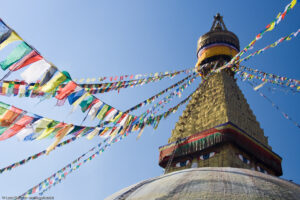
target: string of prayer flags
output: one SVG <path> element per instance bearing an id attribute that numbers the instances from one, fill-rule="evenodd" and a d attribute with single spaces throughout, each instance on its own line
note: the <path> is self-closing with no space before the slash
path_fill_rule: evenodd
<path id="1" fill-rule="evenodd" d="M 269 77 L 266 73 L 262 72 L 258 75 L 256 75 L 243 71 L 244 67 L 241 67 L 241 70 L 236 68 L 233 68 L 233 72 L 234 71 L 245 79 L 246 79 L 250 80 L 254 78 L 259 80 L 263 82 L 266 82 L 283 86 L 289 87 L 293 89 L 297 89 L 298 92 L 300 89 L 300 81 L 293 79 L 285 79 L 285 78 L 269 74 Z M 252 69 L 248 68 L 248 69 L 252 71 Z"/>
<path id="2" fill-rule="evenodd" d="M 76 159 L 74 161 L 67 165 L 63 168 L 59 170 L 55 173 L 37 185 L 30 189 L 26 192 L 18 197 L 19 198 L 24 197 L 28 197 L 28 195 L 37 193 L 38 191 L 43 192 L 41 191 L 47 187 L 48 187 L 54 183 L 55 179 L 61 176 L 61 175 L 65 177 L 68 174 L 63 172 L 65 171 L 65 170 L 72 167 L 72 165 L 76 164 L 78 162 L 83 158 L 89 153 L 94 151 L 98 146 L 99 149 L 102 143 L 99 143 L 98 145 L 92 148 L 88 151 L 83 154 Z M 95 157 L 96 156 L 93 156 L 90 160 Z M 79 167 L 81 165 L 80 163 Z M 95 154 L 94 154 L 93 155 L 97 155 Z M 85 161 L 84 163 L 86 163 Z"/>
<path id="3" fill-rule="evenodd" d="M 284 41 L 288 41 L 296 37 L 300 31 L 300 30 L 299 28 L 296 32 L 292 32 L 292 33 L 284 37 L 282 37 L 275 42 L 263 48 L 252 53 L 246 57 L 243 58 L 238 61 L 239 62 L 246 61 L 250 59 L 252 57 L 259 54 L 264 52 L 266 50 L 270 48 L 274 48 L 275 47 L 279 44 Z"/>
<path id="4" fill-rule="evenodd" d="M 19 196 L 18 198 L 27 197 L 32 194 L 39 193 L 39 195 L 43 195 L 43 193 L 47 191 L 52 187 L 59 183 L 64 179 L 70 174 L 75 171 L 88 162 L 92 160 L 97 156 L 102 154 L 105 150 L 106 148 L 128 136 L 128 134 L 124 134 L 114 138 L 113 140 L 109 140 L 108 138 L 103 141 L 103 145 L 102 143 L 100 143 L 96 146 L 95 146 L 85 153 L 80 156 L 72 162 L 68 164 L 64 167 L 35 186 L 31 188 L 26 192 Z M 85 157 L 89 154 L 87 153 L 94 152 L 93 154 L 86 158 Z M 83 159 L 84 158 L 85 158 L 81 163 L 77 163 Z M 66 170 L 70 170 L 67 173 Z"/>
<path id="5" fill-rule="evenodd" d="M 106 77 L 92 78 L 75 78 L 74 80 L 75 82 L 84 83 L 84 82 L 89 83 L 97 81 L 102 82 L 100 81 L 109 80 L 110 82 L 117 81 L 121 81 L 135 79 L 141 79 L 142 77 L 147 78 L 157 79 L 161 79 L 165 77 L 168 77 L 173 78 L 173 77 L 182 73 L 184 73 L 188 74 L 192 72 L 194 72 L 194 68 L 188 68 L 190 69 L 181 70 L 170 72 L 169 71 L 163 72 L 148 73 L 144 74 L 129 75 L 113 76 L 109 77 L 105 76 Z"/>
<path id="6" fill-rule="evenodd" d="M 121 140 L 125 137 L 129 135 L 130 132 L 126 133 L 128 134 L 123 134 L 116 137 L 111 140 L 106 139 L 103 143 L 107 142 L 101 149 L 101 143 L 98 144 L 97 147 L 94 147 L 87 152 L 83 154 L 72 162 L 67 165 L 37 185 L 29 189 L 28 191 L 18 197 L 27 197 L 32 194 L 38 193 L 41 195 L 52 187 L 61 182 L 61 180 L 65 178 L 71 173 L 79 168 L 96 157 L 97 155 L 101 155 L 107 147 L 111 146 L 111 144 L 115 143 Z M 191 96 L 190 94 L 187 98 L 182 101 L 177 105 L 171 108 L 166 112 L 159 116 L 155 118 L 156 126 L 157 128 L 159 120 L 164 117 L 164 118 L 168 117 L 170 113 L 176 112 L 179 107 L 180 106 L 187 102 Z M 87 158 L 82 162 L 74 166 L 77 163 L 83 158 L 90 152 L 94 151 L 98 147 L 97 151 Z M 145 126 L 143 126 L 141 130 L 143 130 Z M 65 172 L 68 168 L 69 172 Z"/>
<path id="7" fill-rule="evenodd" d="M 271 31 L 283 20 L 288 12 L 296 5 L 297 1 L 298 0 L 292 0 L 285 8 L 283 12 L 278 14 L 276 18 L 270 23 L 257 35 L 256 36 L 254 40 L 250 42 L 247 46 L 234 57 L 227 65 L 231 64 L 236 63 L 237 59 L 238 61 L 240 57 L 241 56 L 250 49 L 253 48 L 254 44 L 258 41 L 257 40 L 261 39 L 266 32 Z"/>
<path id="8" fill-rule="evenodd" d="M 292 88 L 297 88 L 297 90 L 300 90 L 300 80 L 293 79 L 269 73 L 264 72 L 257 69 L 253 69 L 245 66 L 240 66 L 239 69 L 234 68 L 234 71 L 246 71 L 257 74 L 258 76 L 252 75 L 255 77 L 253 78 L 259 79 L 263 81 L 266 81 L 267 79 L 267 82 L 279 84 L 284 86 L 288 86 Z M 263 76 L 264 77 L 259 77 L 259 76 Z"/>
<path id="9" fill-rule="evenodd" d="M 212 71 L 216 72 L 220 72 L 223 69 L 227 68 L 232 67 L 234 63 L 239 63 L 240 56 L 241 56 L 245 53 L 250 49 L 252 49 L 257 40 L 261 39 L 265 32 L 272 31 L 282 20 L 291 9 L 296 5 L 297 1 L 298 0 L 292 0 L 285 8 L 282 14 L 281 11 L 271 23 L 270 23 L 258 34 L 256 36 L 247 46 L 233 57 L 228 63 L 221 67 L 215 70 Z"/>
<path id="10" fill-rule="evenodd" d="M 259 93 L 258 94 L 264 98 L 270 103 L 271 103 L 271 105 L 283 115 L 283 117 L 291 121 L 296 127 L 300 128 L 300 124 L 294 120 L 287 114 L 281 110 L 277 104 L 276 104 L 269 98 L 261 92 L 259 90 L 253 90 Z M 248 84 L 251 85 L 252 88 L 254 89 L 255 87 L 252 83 L 248 81 Z"/>
<path id="11" fill-rule="evenodd" d="M 105 145 L 100 149 L 101 143 L 97 145 L 98 150 L 82 162 L 74 166 L 79 161 L 90 152 L 95 150 L 96 147 L 94 147 L 87 152 L 83 154 L 71 163 L 67 165 L 37 185 L 29 189 L 28 191 L 18 197 L 27 197 L 32 194 L 38 193 L 41 195 L 52 187 L 59 183 L 68 175 L 96 157 L 98 155 L 102 154 L 107 147 L 111 146 L 111 144 L 118 142 L 131 133 L 135 119 L 131 121 L 131 125 L 126 129 L 126 134 L 120 134 L 109 139 L 104 140 Z M 158 116 L 153 117 L 143 121 L 140 129 L 140 133 L 137 138 L 139 138 L 146 125 L 154 125 L 155 128 L 157 128 L 160 120 L 163 118 L 167 118 L 171 113 L 175 113 L 181 105 L 185 104 L 189 100 L 193 93 L 186 98 L 178 104 L 167 111 Z M 121 121 L 128 121 L 128 115 Z M 120 129 L 116 132 L 120 133 Z M 68 168 L 69 172 L 65 172 Z M 122 123 L 123 125 L 126 123 Z M 117 130 L 119 129 L 114 129 Z M 100 135 L 100 130 L 99 133 Z"/>
<path id="12" fill-rule="evenodd" d="M 133 127 L 131 126 L 133 122 L 141 119 L 137 116 L 130 115 L 126 113 L 119 115 L 120 111 L 105 103 L 100 100 L 92 95 L 87 91 L 87 92 L 81 87 L 77 85 L 73 92 L 72 92 L 63 99 L 68 98 L 69 103 L 73 105 L 73 109 L 80 105 L 83 112 L 90 107 L 91 112 L 93 104 L 90 102 L 94 102 L 97 100 L 102 103 L 95 115 L 99 119 L 101 123 L 104 123 L 112 121 L 116 123 L 117 127 L 113 127 L 109 134 L 116 135 L 120 133 L 124 133 L 128 128 L 132 128 L 132 130 L 139 130 L 143 127 L 141 123 Z M 39 91 L 45 93 L 50 92 L 54 92 L 56 88 L 63 84 L 66 78 L 64 76 L 68 77 L 59 71 L 55 72 L 59 74 L 58 78 L 50 73 L 50 77 L 46 75 L 51 71 L 52 64 L 48 63 L 45 59 L 41 59 L 31 64 L 21 75 L 26 82 L 32 83 L 29 87 L 35 88 L 39 88 L 39 84 L 33 83 L 41 77 L 43 77 L 42 81 L 43 83 L 42 88 L 47 88 Z M 53 145 L 49 147 L 49 152 L 54 148 L 58 140 L 60 140 L 60 136 L 64 136 L 66 134 L 58 134 L 59 130 L 63 128 L 68 125 L 61 123 L 55 126 L 59 129 L 49 134 L 48 130 L 49 131 L 54 127 L 42 127 L 48 131 L 45 132 L 37 131 L 35 127 L 25 127 L 27 131 L 22 132 L 21 138 L 24 138 L 24 140 L 34 140 L 38 138 L 51 137 L 57 137 L 57 141 L 53 143 Z M 9 83 L 3 82 L 4 88 L 6 89 L 1 88 L 1 93 L 16 94 L 17 88 L 12 87 Z M 27 92 L 23 85 L 19 90 L 23 93 L 19 96 L 31 96 L 33 97 L 38 95 L 38 93 L 32 92 L 31 94 Z M 125 85 L 126 88 L 127 86 L 123 83 L 118 82 L 111 87 L 105 89 L 105 91 Z M 137 84 L 144 84 L 152 80 L 150 79 L 143 80 L 138 80 Z M 115 116 L 108 114 L 114 110 L 115 115 L 120 116 L 120 119 L 115 119 Z M 90 129 L 84 134 L 88 134 L 90 132 L 95 133 Z M 40 117 L 36 123 L 40 120 L 45 120 Z M 158 119 L 157 117 L 154 121 L 157 123 Z M 109 131 L 106 127 L 103 131 Z M 154 77 L 158 76 L 158 74 L 154 74 Z M 47 81 L 43 81 L 46 76 Z M 100 129 L 98 134 L 102 134 Z M 50 123 L 45 126 L 48 126 L 52 122 L 48 122 Z M 171 76 L 167 72 L 166 75 Z M 115 77 L 114 80 L 118 80 Z M 53 96 L 57 95 L 53 93 Z M 90 98 L 91 95 L 94 98 Z M 34 122 L 32 125 L 36 125 Z M 59 79 L 62 78 L 63 80 Z"/>
<path id="13" fill-rule="evenodd" d="M 44 150 L 40 152 L 28 157 L 27 158 L 22 160 L 18 162 L 16 162 L 6 167 L 0 169 L 0 174 L 5 173 L 3 172 L 9 171 L 15 168 L 25 164 L 32 160 L 34 160 L 44 155 L 46 155 L 46 150 Z M 57 145 L 57 147 L 61 147 L 74 141 L 80 137 L 73 136 L 75 137 L 73 137 L 62 142 Z"/>
<path id="14" fill-rule="evenodd" d="M 124 112 L 126 113 L 131 112 L 141 107 L 151 103 L 160 96 L 164 94 L 174 88 L 181 84 L 185 81 L 192 77 L 195 74 L 191 74 L 193 75 L 190 75 L 179 81 L 165 89 L 149 98 L 143 101 L 135 106 L 134 106 L 126 111 Z"/>
<path id="15" fill-rule="evenodd" d="M 43 78 L 41 79 L 40 83 L 29 83 L 29 84 L 24 81 L 4 81 L 0 82 L 0 90 L 3 89 L 0 92 L 0 95 L 4 95 L 8 96 L 12 95 L 22 97 L 38 97 L 42 98 L 42 97 L 46 98 L 55 96 L 58 100 L 62 100 L 74 92 L 77 86 L 75 82 L 67 80 L 69 81 L 64 84 L 60 84 L 57 88 L 56 85 L 52 85 L 51 92 L 46 93 L 42 91 L 42 86 L 48 81 L 51 76 L 51 73 L 55 73 L 56 68 L 54 68 L 51 65 L 46 71 Z M 133 87 L 138 85 L 142 83 L 149 83 L 147 82 L 136 80 L 127 82 L 110 83 L 96 84 L 79 84 L 78 86 L 83 88 L 91 94 L 101 93 L 108 92 L 114 90 L 118 90 L 122 88 Z M 13 88 L 12 90 L 7 90 L 8 87 Z M 35 77 L 39 77 L 39 74 Z M 51 81 L 55 83 L 55 80 Z M 30 74 L 31 69 L 28 73 Z M 172 86 L 175 87 L 177 86 Z"/>
<path id="16" fill-rule="evenodd" d="M 58 75 L 52 77 L 51 72 L 49 77 L 47 74 L 51 71 L 50 69 L 52 65 L 45 60 L 46 59 L 41 59 L 31 64 L 21 75 L 24 80 L 28 83 L 32 83 L 36 82 L 39 78 L 43 76 L 42 87 L 39 91 L 43 93 L 55 92 L 55 89 L 68 79 L 72 80 L 69 77 L 65 78 L 66 75 L 57 71 Z M 85 92 L 84 91 L 80 93 L 80 89 L 75 90 L 74 92 L 67 96 L 70 104 L 74 104 L 72 109 L 75 109 L 78 105 L 82 105 L 82 110 L 85 111 L 85 105 L 80 102 L 85 101 L 85 97 L 91 96 L 89 91 Z M 109 118 L 105 118 L 106 114 L 108 110 L 114 108 L 109 105 L 104 103 L 100 108 L 99 113 L 96 114 L 98 119 L 102 121 L 106 122 L 107 119 L 112 120 Z M 155 73 L 153 78 L 156 79 L 160 74 L 163 78 L 165 76 L 169 76 L 171 77 L 177 74 L 185 71 L 187 73 L 194 71 L 193 67 L 192 69 L 182 70 L 181 72 L 177 72 L 171 73 L 167 72 L 164 74 Z M 108 91 L 112 89 L 118 89 L 123 86 L 125 87 L 132 86 L 129 82 L 128 85 L 119 82 L 105 89 L 104 91 Z M 133 84 L 135 85 L 138 84 L 142 85 L 154 79 L 150 77 L 149 79 L 139 80 Z M 24 93 L 24 86 L 19 90 L 23 92 L 21 96 L 38 96 L 40 93 L 30 93 L 32 94 Z M 10 94 L 14 88 L 8 86 L 4 91 L 2 86 L 1 90 L 2 88 L 1 93 Z M 5 26 L 13 33 L 15 32 L 2 22 L 3 26 Z M 38 88 L 38 84 L 34 84 L 32 88 Z M 129 76 L 123 76 L 119 78 L 122 80 Z M 128 116 L 129 119 L 136 118 L 133 116 Z M 113 79 L 110 80 L 118 80 L 118 76 Z M 135 78 L 139 78 L 141 76 L 136 75 Z M 129 78 L 133 78 L 132 74 Z M 7 83 L 3 83 L 3 85 L 7 85 Z M 53 97 L 57 94 L 53 93 Z M 121 112 L 118 109 L 117 113 Z M 48 97 L 50 95 L 44 94 Z M 80 86 L 75 88 L 81 88 Z M 59 103 L 64 102 L 63 100 Z M 149 74 L 152 76 L 154 74 Z M 57 100 L 62 100 L 61 98 Z M 84 95 L 84 97 L 80 96 Z M 26 139 L 27 135 L 24 139 Z M 96 97 L 93 98 L 97 99 Z"/>
<path id="17" fill-rule="evenodd" d="M 145 116 L 152 113 L 158 108 L 162 108 L 166 105 L 163 104 L 169 103 L 175 95 L 176 96 L 181 96 L 181 92 L 183 92 L 186 88 L 192 84 L 196 77 L 196 73 L 193 77 L 184 84 L 182 85 L 172 92 L 167 96 L 165 97 L 160 101 L 154 105 L 153 106 L 153 107 L 149 109 L 142 114 L 140 115 L 145 115 Z M 159 109 L 158 110 L 159 112 Z"/>

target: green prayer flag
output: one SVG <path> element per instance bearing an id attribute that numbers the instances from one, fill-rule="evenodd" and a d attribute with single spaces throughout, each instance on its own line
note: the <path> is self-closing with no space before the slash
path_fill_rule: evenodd
<path id="1" fill-rule="evenodd" d="M 5 70 L 11 66 L 11 65 L 15 63 L 21 59 L 26 55 L 30 53 L 33 50 L 24 42 L 23 42 L 17 46 L 7 57 L 4 61 L 0 62 L 0 65 L 3 70 Z"/>
<path id="2" fill-rule="evenodd" d="M 87 99 L 83 100 L 79 105 L 80 105 L 82 112 L 85 112 L 93 101 L 94 99 L 94 98 L 91 94 Z"/>

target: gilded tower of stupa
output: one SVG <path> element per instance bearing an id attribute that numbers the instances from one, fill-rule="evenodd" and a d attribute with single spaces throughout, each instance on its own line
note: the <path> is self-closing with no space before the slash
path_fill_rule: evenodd
<path id="1" fill-rule="evenodd" d="M 240 48 L 238 37 L 233 33 L 228 31 L 221 16 L 218 14 L 214 17 L 214 21 L 210 31 L 199 38 L 197 48 L 197 53 L 198 61 L 196 65 L 198 72 L 202 75 L 203 80 L 176 124 L 171 136 L 168 144 L 160 148 L 160 156 L 159 165 L 165 168 L 167 167 L 166 172 L 170 172 L 187 168 L 200 167 L 231 167 L 251 169 L 278 176 L 282 175 L 281 162 L 281 158 L 276 154 L 272 150 L 265 135 L 242 92 L 239 88 L 234 77 L 234 73 L 229 69 L 225 69 L 218 73 L 209 73 L 222 66 L 238 53 Z"/>

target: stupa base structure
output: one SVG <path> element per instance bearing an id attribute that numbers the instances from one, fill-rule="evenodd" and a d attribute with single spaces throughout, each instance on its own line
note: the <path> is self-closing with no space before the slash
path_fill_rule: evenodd
<path id="1" fill-rule="evenodd" d="M 160 149 L 159 165 L 165 169 L 167 173 L 188 168 L 207 167 L 227 167 L 246 168 L 277 176 L 282 176 L 281 157 L 279 156 L 266 146 L 244 131 L 231 122 L 228 122 L 181 139 L 177 143 L 173 142 L 163 146 Z M 171 164 L 167 170 L 166 168 L 169 161 Z"/>
<path id="2" fill-rule="evenodd" d="M 147 180 L 141 182 L 126 188 L 110 196 L 105 200 L 119 200 L 123 199 L 130 200 L 165 200 L 169 199 L 176 200 L 207 200 L 205 199 L 213 200 L 217 199 L 228 200 L 246 200 L 250 199 L 261 200 L 267 199 L 278 200 L 296 200 L 300 199 L 300 186 L 289 181 L 284 180 L 274 176 L 251 170 L 239 168 L 221 167 L 201 167 L 203 168 L 187 169 L 166 174 L 158 177 Z"/>

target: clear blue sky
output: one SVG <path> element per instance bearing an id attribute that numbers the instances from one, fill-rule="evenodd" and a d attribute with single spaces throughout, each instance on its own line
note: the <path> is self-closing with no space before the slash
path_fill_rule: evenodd
<path id="1" fill-rule="evenodd" d="M 51 61 L 62 70 L 68 71 L 73 78 L 159 72 L 189 68 L 196 64 L 196 43 L 199 37 L 210 29 L 215 14 L 220 11 L 228 28 L 239 36 L 241 47 L 245 46 L 291 1 L 237 1 L 224 1 L 220 0 L 202 1 L 193 0 L 187 1 L 170 0 L 134 1 L 113 1 L 45 0 L 41 1 L 35 0 L 19 1 L 11 0 L 2 2 L 0 8 L 0 17 L 13 28 L 30 44 L 37 48 L 45 58 Z M 113 146 L 101 155 L 71 174 L 62 182 L 47 192 L 44 196 L 54 196 L 56 200 L 75 199 L 85 199 L 94 200 L 102 199 L 123 188 L 142 180 L 161 175 L 164 171 L 158 165 L 158 147 L 166 144 L 171 132 L 183 109 L 182 107 L 177 113 L 162 121 L 156 131 L 147 127 L 140 140 L 136 142 L 136 135 L 131 136 Z M 275 152 L 283 158 L 283 178 L 300 183 L 300 144 L 300 130 L 287 120 L 264 99 L 242 82 L 238 82 L 241 88 Z M 97 136 L 93 140 L 81 139 L 71 144 L 53 151 L 49 156 L 42 157 L 12 171 L 0 175 L 0 196 L 12 196 L 21 194 L 67 164 L 99 142 Z M 300 79 L 299 57 L 300 38 L 295 38 L 263 53 L 244 63 L 247 66 L 260 69 L 267 72 L 298 79 Z M 97 96 L 101 99 L 122 110 L 129 108 L 182 78 L 182 76 L 175 79 L 167 79 L 159 83 L 154 83 L 132 89 L 121 90 L 120 94 L 113 92 Z M 71 108 L 67 103 L 64 107 L 54 107 L 55 100 L 47 100 L 36 106 L 38 99 L 7 98 L 1 96 L 0 100 L 41 115 L 67 122 L 80 123 L 84 116 L 80 111 L 66 117 Z M 18 142 L 15 137 L 0 143 L 0 164 L 1 168 L 47 148 L 53 142 L 49 140 L 26 142 Z M 264 35 L 263 39 L 256 43 L 256 50 L 300 28 L 300 4 L 297 4 L 275 30 Z M 280 106 L 279 107 L 297 121 L 300 122 L 300 94 L 292 94 L 279 91 L 272 93 L 265 87 L 261 90 Z M 183 98 L 192 92 L 199 82 L 199 80 L 183 94 Z M 175 99 L 174 105 L 181 100 Z M 87 121 L 86 125 L 95 124 Z M 2 59 L 5 52 L 0 53 Z M 5 73 L 0 72 L 0 77 Z"/>

